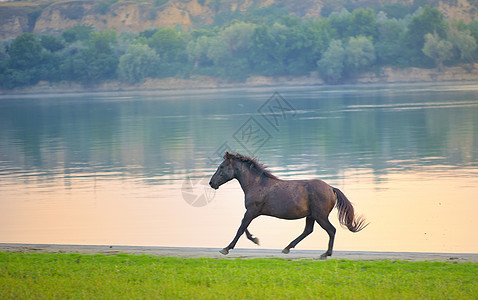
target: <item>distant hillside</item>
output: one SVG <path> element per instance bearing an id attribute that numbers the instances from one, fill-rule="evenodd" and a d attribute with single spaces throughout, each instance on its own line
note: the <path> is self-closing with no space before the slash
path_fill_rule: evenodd
<path id="1" fill-rule="evenodd" d="M 119 33 L 124 32 L 132 32 L 137 33 L 151 28 L 166 27 L 199 28 L 212 25 L 222 25 L 229 22 L 233 19 L 240 19 L 253 13 L 260 17 L 260 11 L 270 13 L 275 10 L 281 10 L 302 17 L 327 16 L 334 11 L 339 11 L 343 8 L 350 10 L 361 7 L 382 8 L 391 16 L 396 14 L 400 17 L 417 7 L 426 4 L 436 6 L 448 17 L 455 19 L 461 19 L 467 22 L 478 18 L 477 0 L 451 0 L 447 1 L 429 0 L 313 0 L 167 0 L 134 1 L 122 0 L 103 0 L 99 1 L 83 0 L 64 0 L 60 1 L 34 0 L 32 1 L 13 1 L 0 3 L 0 39 L 17 36 L 22 33 L 29 32 L 40 34 L 48 33 L 50 34 L 59 33 L 78 24 L 86 24 L 91 25 L 99 30 L 114 29 Z"/>

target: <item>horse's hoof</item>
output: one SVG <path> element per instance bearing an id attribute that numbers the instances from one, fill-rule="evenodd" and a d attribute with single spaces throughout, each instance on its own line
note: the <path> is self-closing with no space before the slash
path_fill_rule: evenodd
<path id="1" fill-rule="evenodd" d="M 255 238 L 252 238 L 252 242 L 256 244 L 256 245 L 260 245 L 259 240 L 257 237 L 253 237 Z"/>
<path id="2" fill-rule="evenodd" d="M 291 251 L 287 248 L 284 248 L 282 251 L 283 254 L 287 254 Z"/>
<path id="3" fill-rule="evenodd" d="M 219 251 L 219 252 L 224 255 L 227 255 L 229 252 L 230 251 L 226 248 L 223 249 Z"/>
<path id="4" fill-rule="evenodd" d="M 322 260 L 327 260 L 328 255 L 329 254 L 325 253 L 321 255 L 320 258 Z"/>

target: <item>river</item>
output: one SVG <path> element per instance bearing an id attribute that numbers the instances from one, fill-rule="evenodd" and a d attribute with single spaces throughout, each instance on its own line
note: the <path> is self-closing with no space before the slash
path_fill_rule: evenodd
<path id="1" fill-rule="evenodd" d="M 363 232 L 351 233 L 339 226 L 335 209 L 329 217 L 337 230 L 335 250 L 439 252 L 478 253 L 478 106 L 478 84 L 430 84 L 426 85 L 405 85 L 265 88 L 107 93 L 88 93 L 26 96 L 0 96 L 0 243 L 132 245 L 184 247 L 225 247 L 233 238 L 244 212 L 243 194 L 237 181 L 231 181 L 215 191 L 206 185 L 227 149 L 255 157 L 281 179 L 300 179 L 319 178 L 342 190 L 354 204 L 356 212 L 365 216 L 370 224 Z M 305 220 L 288 221 L 259 216 L 249 228 L 261 241 L 261 248 L 281 249 L 302 232 Z M 298 249 L 325 249 L 329 237 L 316 225 L 314 233 L 299 244 Z M 236 247 L 247 248 L 258 247 L 243 237 Z"/>

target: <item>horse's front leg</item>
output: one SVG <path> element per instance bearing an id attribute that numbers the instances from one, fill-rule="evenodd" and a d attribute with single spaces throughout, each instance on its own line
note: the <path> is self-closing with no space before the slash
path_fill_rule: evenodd
<path id="1" fill-rule="evenodd" d="M 229 252 L 229 250 L 234 248 L 241 235 L 243 234 L 253 219 L 257 217 L 257 213 L 250 211 L 252 210 L 247 210 L 243 218 L 240 226 L 236 234 L 236 235 L 230 244 L 226 247 L 219 251 L 224 255 L 227 255 Z"/>
<path id="2" fill-rule="evenodd" d="M 315 221 L 313 217 L 309 216 L 307 217 L 306 218 L 306 225 L 304 230 L 303 233 L 294 240 L 286 247 L 282 250 L 282 253 L 287 254 L 289 253 L 291 248 L 295 248 L 296 245 L 306 237 L 313 232 L 314 224 Z"/>

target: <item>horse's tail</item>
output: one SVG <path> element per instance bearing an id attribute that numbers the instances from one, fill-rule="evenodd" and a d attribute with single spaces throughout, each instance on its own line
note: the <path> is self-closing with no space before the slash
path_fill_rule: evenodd
<path id="1" fill-rule="evenodd" d="M 341 225 L 348 228 L 351 232 L 357 232 L 365 228 L 369 223 L 366 223 L 365 217 L 359 216 L 355 216 L 354 211 L 353 205 L 341 191 L 337 188 L 332 187 L 333 190 L 337 198 L 338 218 Z"/>

